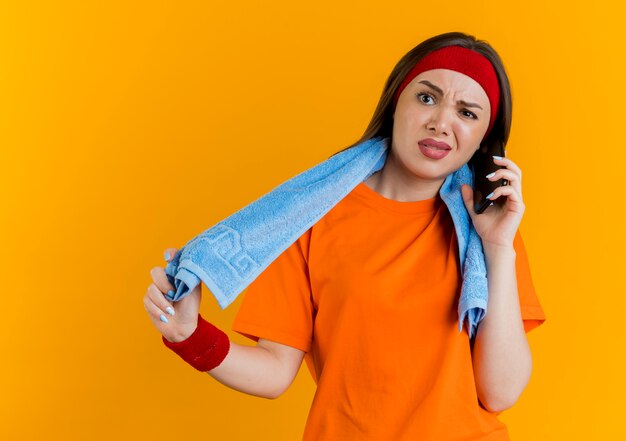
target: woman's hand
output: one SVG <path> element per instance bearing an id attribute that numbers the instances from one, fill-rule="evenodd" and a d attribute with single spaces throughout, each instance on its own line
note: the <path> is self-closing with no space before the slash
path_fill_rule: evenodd
<path id="1" fill-rule="evenodd" d="M 510 158 L 494 159 L 495 164 L 506 167 L 496 171 L 494 175 L 488 179 L 493 182 L 502 179 L 508 180 L 508 185 L 498 187 L 494 192 L 490 200 L 494 201 L 499 198 L 506 198 L 504 205 L 496 204 L 491 205 L 481 214 L 476 214 L 473 207 L 473 189 L 468 185 L 463 185 L 461 190 L 465 204 L 477 232 L 481 238 L 484 245 L 491 245 L 513 247 L 513 241 L 521 221 L 525 208 L 522 196 L 521 178 L 522 174 L 520 169 Z"/>
<path id="2" fill-rule="evenodd" d="M 197 326 L 198 315 L 201 299 L 201 283 L 186 296 L 177 302 L 171 302 L 163 296 L 176 288 L 170 284 L 164 269 L 160 267 L 154 267 L 150 272 L 153 282 L 148 288 L 143 300 L 145 308 L 151 321 L 161 334 L 170 342 L 178 342 L 186 339 L 194 332 Z M 174 248 L 168 248 L 171 257 L 175 256 L 178 250 Z M 167 322 L 163 321 L 162 316 Z"/>

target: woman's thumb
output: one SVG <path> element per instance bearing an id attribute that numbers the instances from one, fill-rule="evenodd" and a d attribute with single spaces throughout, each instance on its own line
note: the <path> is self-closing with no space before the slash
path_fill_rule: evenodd
<path id="1" fill-rule="evenodd" d="M 164 259 L 168 262 L 170 262 L 176 254 L 179 251 L 175 248 L 167 248 L 164 253 Z"/>

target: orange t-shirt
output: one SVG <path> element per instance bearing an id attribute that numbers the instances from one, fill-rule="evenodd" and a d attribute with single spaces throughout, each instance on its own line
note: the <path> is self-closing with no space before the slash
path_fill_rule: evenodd
<path id="1" fill-rule="evenodd" d="M 470 344 L 466 326 L 459 333 L 457 307 L 462 281 L 457 240 L 452 218 L 440 196 L 421 201 L 403 202 L 388 199 L 361 183 L 275 260 L 248 286 L 232 329 L 253 339 L 263 338 L 301 349 L 317 386 L 302 440 L 381 440 L 496 441 L 509 440 L 506 426 L 479 404 L 473 373 Z M 514 241 L 519 298 L 526 333 L 544 322 L 545 316 L 534 289 L 524 246 L 519 231 Z"/>

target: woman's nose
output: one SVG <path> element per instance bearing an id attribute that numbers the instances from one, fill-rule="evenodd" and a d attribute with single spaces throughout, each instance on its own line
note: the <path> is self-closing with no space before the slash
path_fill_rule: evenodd
<path id="1" fill-rule="evenodd" d="M 427 128 L 428 130 L 437 134 L 450 135 L 450 124 L 448 112 L 442 109 L 437 109 L 439 110 L 433 112 L 430 119 L 427 124 Z"/>

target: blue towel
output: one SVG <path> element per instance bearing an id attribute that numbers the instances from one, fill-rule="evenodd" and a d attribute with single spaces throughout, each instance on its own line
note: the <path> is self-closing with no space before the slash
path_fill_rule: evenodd
<path id="1" fill-rule="evenodd" d="M 334 155 L 315 166 L 286 181 L 274 189 L 192 239 L 176 253 L 165 269 L 169 281 L 177 289 L 173 295 L 166 295 L 167 299 L 174 302 L 186 297 L 202 280 L 216 298 L 221 308 L 225 308 L 285 250 L 358 185 L 384 166 L 391 138 L 375 137 Z M 463 279 L 458 307 L 460 333 L 467 316 L 469 337 L 473 336 L 479 322 L 485 316 L 488 300 L 486 269 L 482 243 L 472 223 L 461 194 L 461 184 L 473 184 L 473 173 L 467 164 L 447 176 L 438 192 L 451 213 L 457 236 L 461 269 Z"/>

